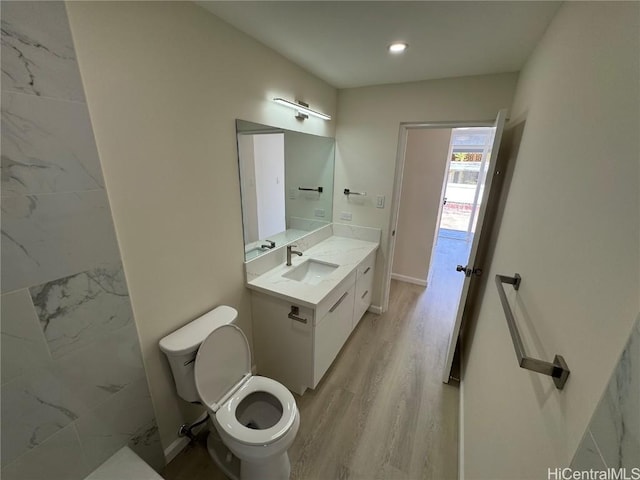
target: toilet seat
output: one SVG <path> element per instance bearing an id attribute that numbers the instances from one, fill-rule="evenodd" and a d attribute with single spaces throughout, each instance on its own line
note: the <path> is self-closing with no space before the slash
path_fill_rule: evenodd
<path id="1" fill-rule="evenodd" d="M 220 427 L 237 441 L 247 445 L 264 445 L 272 443 L 284 436 L 290 429 L 294 423 L 297 413 L 297 409 L 294 397 L 288 389 L 278 382 L 269 378 L 258 376 L 252 376 L 237 390 L 235 394 L 220 407 L 215 415 Z M 279 401 L 282 407 L 282 415 L 276 424 L 271 427 L 262 430 L 249 428 L 240 423 L 236 416 L 236 409 L 243 399 L 254 392 L 264 392 L 270 394 Z"/>
<path id="2" fill-rule="evenodd" d="M 213 412 L 220 427 L 238 442 L 248 445 L 265 445 L 276 441 L 285 435 L 294 423 L 297 413 L 297 408 L 293 396 L 289 390 L 277 381 L 264 377 L 251 375 L 251 360 L 248 342 L 243 332 L 236 325 L 228 324 L 214 329 L 202 343 L 196 357 L 194 369 L 195 384 L 199 396 L 203 403 Z M 241 424 L 236 417 L 236 409 L 242 400 L 253 392 L 266 392 L 276 398 L 282 407 L 282 416 L 272 427 L 265 429 L 251 429 Z"/>

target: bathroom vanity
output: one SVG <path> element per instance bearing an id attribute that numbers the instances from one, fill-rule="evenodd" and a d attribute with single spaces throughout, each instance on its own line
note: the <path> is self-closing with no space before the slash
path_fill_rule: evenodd
<path id="1" fill-rule="evenodd" d="M 253 354 L 258 374 L 275 379 L 298 394 L 317 386 L 371 302 L 376 254 L 380 241 L 381 229 L 332 223 L 334 162 L 335 143 L 334 139 L 237 119 L 236 128 L 243 220 L 246 284 L 252 290 Z M 278 185 L 276 197 L 284 202 L 258 198 L 261 191 L 265 191 Z M 256 187 L 262 181 L 266 182 L 264 188 Z"/>
<path id="2" fill-rule="evenodd" d="M 259 275 L 248 276 L 247 286 L 252 290 L 252 303 L 254 354 L 259 374 L 275 379 L 300 395 L 308 388 L 316 387 L 371 304 L 376 255 L 379 242 L 333 235 L 304 250 L 302 257 L 294 256 L 290 267 L 283 262 Z"/>

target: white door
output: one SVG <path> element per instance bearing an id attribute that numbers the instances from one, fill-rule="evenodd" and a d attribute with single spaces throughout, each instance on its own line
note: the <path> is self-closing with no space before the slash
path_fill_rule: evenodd
<path id="1" fill-rule="evenodd" d="M 481 186 L 477 187 L 481 192 L 481 199 L 480 206 L 477 213 L 477 221 L 470 252 L 468 262 L 461 274 L 465 275 L 460 298 L 458 305 L 455 321 L 450 337 L 443 373 L 443 382 L 448 383 L 450 376 L 455 350 L 459 335 L 462 318 L 471 280 L 474 278 L 475 262 L 478 247 L 479 233 L 482 229 L 487 201 L 490 192 L 496 164 L 496 160 L 504 126 L 506 114 L 506 110 L 499 111 L 494 125 L 495 131 L 490 153 L 489 156 L 488 168 L 484 177 L 485 181 L 484 188 Z M 453 264 L 451 268 L 456 268 Z"/>
<path id="2" fill-rule="evenodd" d="M 266 134 L 254 135 L 254 149 L 256 188 L 258 230 L 258 239 L 264 239 L 282 232 L 286 230 L 285 215 L 285 172 L 284 133 Z"/>

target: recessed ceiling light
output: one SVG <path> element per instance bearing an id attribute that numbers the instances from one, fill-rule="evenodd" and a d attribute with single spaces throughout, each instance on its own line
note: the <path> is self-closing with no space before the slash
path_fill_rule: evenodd
<path id="1" fill-rule="evenodd" d="M 408 45 L 407 43 L 403 42 L 395 42 L 388 46 L 388 48 L 389 52 L 393 54 L 398 54 L 403 52 L 407 49 Z"/>

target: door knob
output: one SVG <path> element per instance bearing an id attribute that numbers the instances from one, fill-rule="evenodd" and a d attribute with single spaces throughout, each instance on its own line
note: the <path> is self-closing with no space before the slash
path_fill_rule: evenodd
<path id="1" fill-rule="evenodd" d="M 482 269 L 478 268 L 471 268 L 467 266 L 457 265 L 456 267 L 456 271 L 458 272 L 462 272 L 464 273 L 466 277 L 470 277 L 472 274 L 477 276 L 481 276 L 482 274 Z"/>
<path id="2" fill-rule="evenodd" d="M 463 267 L 462 265 L 457 265 L 456 267 L 456 271 L 459 272 L 463 272 L 467 277 L 471 275 L 471 271 L 466 267 Z"/>

